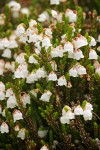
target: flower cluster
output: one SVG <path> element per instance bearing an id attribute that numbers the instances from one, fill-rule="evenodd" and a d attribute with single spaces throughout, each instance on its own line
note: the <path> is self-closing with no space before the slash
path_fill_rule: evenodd
<path id="1" fill-rule="evenodd" d="M 79 105 L 75 107 L 73 111 L 72 110 L 69 106 L 66 105 L 66 107 L 65 105 L 62 111 L 62 115 L 60 119 L 60 120 L 62 124 L 67 124 L 65 123 L 70 124 L 70 120 L 75 119 L 75 116 L 83 115 L 83 117 L 85 121 L 93 119 L 92 118 L 92 112 L 93 108 L 91 104 L 85 101 L 84 100 L 83 105 L 85 102 L 85 105 L 83 109 L 80 105 Z"/>
<path id="2" fill-rule="evenodd" d="M 16 145 L 20 143 L 22 148 L 38 150 L 61 149 L 66 150 L 66 146 L 69 149 L 82 149 L 90 147 L 91 149 L 96 146 L 96 142 L 95 137 L 100 137 L 99 133 L 93 134 L 91 132 L 88 128 L 88 124 L 92 125 L 96 130 L 100 127 L 100 123 L 98 121 L 100 109 L 99 103 L 100 96 L 99 92 L 100 84 L 100 35 L 94 30 L 94 24 L 92 24 L 91 31 L 87 32 L 89 30 L 85 22 L 90 21 L 80 7 L 75 10 L 65 7 L 66 0 L 49 0 L 52 9 L 43 11 L 40 15 L 35 17 L 30 16 L 32 8 L 22 8 L 20 3 L 11 0 L 7 5 L 11 16 L 7 17 L 7 12 L 0 14 L 0 30 L 2 35 L 0 37 L 0 55 L 1 53 L 0 62 L 0 137 L 5 138 L 6 133 L 13 142 L 13 137 Z M 98 17 L 93 16 L 93 23 L 96 23 Z M 20 18 L 22 22 L 16 20 Z M 12 19 L 10 24 L 8 19 Z M 11 24 L 15 20 L 15 25 Z M 60 4 L 61 8 L 56 5 Z M 8 138 L 6 143 L 9 143 Z M 23 14 L 26 14 L 26 18 Z M 20 25 L 17 25 L 18 21 Z"/>

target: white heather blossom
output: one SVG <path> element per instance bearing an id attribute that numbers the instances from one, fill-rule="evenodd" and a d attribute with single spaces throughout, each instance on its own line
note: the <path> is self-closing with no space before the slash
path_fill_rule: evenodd
<path id="1" fill-rule="evenodd" d="M 66 87 L 67 83 L 65 76 L 61 76 L 58 80 L 58 85 L 60 86 L 64 86 L 65 85 Z"/>
<path id="2" fill-rule="evenodd" d="M 74 114 L 77 115 L 83 115 L 83 110 L 81 106 L 79 105 L 75 107 L 74 110 Z"/>
<path id="3" fill-rule="evenodd" d="M 77 71 L 78 75 L 82 75 L 87 74 L 86 71 L 85 67 L 84 67 L 80 65 L 78 66 L 77 67 Z"/>
<path id="4" fill-rule="evenodd" d="M 24 53 L 19 54 L 16 58 L 16 62 L 18 62 L 20 64 L 25 62 L 25 58 L 23 57 L 27 54 Z"/>
<path id="5" fill-rule="evenodd" d="M 88 102 L 87 101 L 84 109 L 87 110 L 93 111 L 91 110 L 93 110 L 93 106 Z"/>
<path id="6" fill-rule="evenodd" d="M 36 73 L 33 72 L 29 74 L 28 75 L 26 79 L 26 83 L 35 83 L 33 82 L 38 81 L 38 79 Z"/>
<path id="7" fill-rule="evenodd" d="M 42 68 L 39 68 L 36 72 L 37 77 L 38 79 L 43 78 L 45 78 L 47 75 L 46 71 Z"/>
<path id="8" fill-rule="evenodd" d="M 21 101 L 23 102 L 23 106 L 26 107 L 26 105 L 31 103 L 30 100 L 30 95 L 26 93 L 21 93 Z"/>
<path id="9" fill-rule="evenodd" d="M 92 120 L 92 114 L 91 110 L 86 109 L 86 110 L 83 111 L 83 116 L 85 121 L 90 120 Z"/>
<path id="10" fill-rule="evenodd" d="M 51 72 L 48 76 L 48 80 L 51 81 L 57 81 L 57 76 L 55 72 Z"/>
<path id="11" fill-rule="evenodd" d="M 30 33 L 28 43 L 37 42 L 38 40 L 38 35 L 35 33 L 31 34 Z"/>
<path id="12" fill-rule="evenodd" d="M 68 42 L 66 42 L 64 46 L 64 52 L 71 51 L 69 52 L 73 52 L 73 47 L 72 43 Z"/>
<path id="13" fill-rule="evenodd" d="M 46 15 L 43 13 L 39 15 L 38 21 L 41 22 L 45 22 L 47 19 Z"/>
<path id="14" fill-rule="evenodd" d="M 52 17 L 57 18 L 57 11 L 53 10 L 51 11 Z"/>
<path id="15" fill-rule="evenodd" d="M 51 56 L 52 58 L 59 57 L 63 57 L 63 52 L 64 52 L 62 48 L 62 46 L 57 46 L 57 47 L 52 49 L 51 52 Z"/>
<path id="16" fill-rule="evenodd" d="M 23 34 L 24 32 L 25 34 L 25 28 L 23 23 L 22 23 L 18 25 L 16 31 L 17 36 L 19 36 Z"/>
<path id="17" fill-rule="evenodd" d="M 40 150 L 50 150 L 46 147 L 48 146 L 43 145 L 45 146 L 42 146 Z"/>
<path id="18" fill-rule="evenodd" d="M 17 78 L 26 78 L 28 75 L 27 64 L 25 63 L 21 64 L 20 64 L 14 73 L 14 77 Z"/>
<path id="19" fill-rule="evenodd" d="M 63 109 L 62 112 L 62 117 L 61 115 L 60 120 L 62 124 L 67 124 L 65 123 L 70 124 L 70 120 L 75 118 L 74 114 L 69 106 L 66 105 Z"/>
<path id="20" fill-rule="evenodd" d="M 98 59 L 98 56 L 95 50 L 91 49 L 89 53 L 89 59 Z"/>
<path id="21" fill-rule="evenodd" d="M 70 76 L 75 77 L 79 76 L 78 75 L 76 68 L 74 68 L 74 67 L 70 69 L 69 72 Z"/>
<path id="22" fill-rule="evenodd" d="M 48 130 L 43 130 L 39 129 L 38 132 L 38 136 L 41 138 L 47 137 L 46 136 L 48 132 Z"/>
<path id="23" fill-rule="evenodd" d="M 74 40 L 73 41 L 75 48 L 76 49 L 80 48 L 84 46 L 88 45 L 87 39 L 83 36 L 80 36 L 78 37 Z"/>
<path id="24" fill-rule="evenodd" d="M 90 44 L 89 42 L 89 46 L 95 46 L 96 45 L 96 41 L 93 37 L 89 37 L 91 38 Z"/>
<path id="25" fill-rule="evenodd" d="M 65 123 L 70 124 L 70 120 L 68 119 L 66 115 L 60 117 L 60 122 L 63 124 L 67 124 Z"/>
<path id="26" fill-rule="evenodd" d="M 21 138 L 23 141 L 25 138 L 25 130 L 26 132 L 25 128 L 23 128 L 19 130 L 17 137 Z"/>
<path id="27" fill-rule="evenodd" d="M 65 16 L 69 18 L 69 22 L 76 22 L 77 20 L 77 12 L 70 9 L 67 9 L 65 13 Z"/>
<path id="28" fill-rule="evenodd" d="M 17 102 L 15 95 L 12 95 L 8 98 L 7 103 L 7 108 L 11 108 L 11 109 L 16 107 L 18 105 Z"/>
<path id="29" fill-rule="evenodd" d="M 53 4 L 57 5 L 60 4 L 60 0 L 50 0 L 50 5 L 55 5 Z"/>
<path id="30" fill-rule="evenodd" d="M 3 122 L 0 127 L 1 134 L 2 133 L 8 133 L 9 132 L 9 128 L 7 124 L 8 123 Z"/>
<path id="31" fill-rule="evenodd" d="M 2 43 L 3 47 L 8 48 L 10 44 L 9 40 L 7 38 L 3 38 L 2 41 Z"/>
<path id="32" fill-rule="evenodd" d="M 19 38 L 19 42 L 26 43 L 28 40 L 27 34 L 26 33 L 22 33 L 24 34 L 21 34 Z"/>
<path id="33" fill-rule="evenodd" d="M 52 46 L 49 36 L 48 38 L 47 36 L 43 38 L 42 43 L 42 47 L 48 47 Z"/>
<path id="34" fill-rule="evenodd" d="M 36 64 L 39 62 L 31 55 L 29 58 L 29 63 L 33 64 L 31 63 Z"/>
<path id="35" fill-rule="evenodd" d="M 5 98 L 5 94 L 3 90 L 0 90 L 0 100 L 4 100 Z"/>
<path id="36" fill-rule="evenodd" d="M 25 15 L 29 16 L 30 12 L 28 8 L 25 7 L 21 9 L 21 13 L 23 14 L 27 14 Z"/>
<path id="37" fill-rule="evenodd" d="M 35 20 L 31 19 L 29 22 L 29 27 L 32 27 L 37 26 L 37 22 Z"/>
<path id="38" fill-rule="evenodd" d="M 84 58 L 84 56 L 81 50 L 79 49 L 78 49 L 74 51 L 74 58 L 77 60 L 81 60 L 79 59 Z"/>
<path id="39" fill-rule="evenodd" d="M 23 119 L 22 112 L 21 114 L 20 110 L 15 110 L 13 114 L 13 119 L 15 123 L 17 120 L 19 120 Z"/>
<path id="40" fill-rule="evenodd" d="M 5 86 L 3 82 L 1 80 L 0 82 L 0 90 L 5 91 Z"/>
<path id="41" fill-rule="evenodd" d="M 43 93 L 40 99 L 41 100 L 47 102 L 49 102 L 50 98 L 52 94 L 50 91 L 45 91 L 47 92 Z"/>
<path id="42" fill-rule="evenodd" d="M 51 37 L 52 33 L 51 29 L 49 28 L 45 28 L 45 35 Z"/>
<path id="43" fill-rule="evenodd" d="M 20 3 L 18 3 L 15 1 L 10 1 L 8 4 L 8 5 L 12 12 L 15 12 L 20 10 L 21 8 L 21 7 Z"/>
<path id="44" fill-rule="evenodd" d="M 9 49 L 5 49 L 3 52 L 2 57 L 11 58 L 11 50 Z"/>

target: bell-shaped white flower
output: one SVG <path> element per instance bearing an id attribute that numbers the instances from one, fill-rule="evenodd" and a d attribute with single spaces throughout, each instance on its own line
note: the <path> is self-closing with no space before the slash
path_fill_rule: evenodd
<path id="1" fill-rule="evenodd" d="M 13 95 L 14 94 L 12 89 L 10 88 L 6 90 L 6 97 L 9 97 Z"/>
<path id="2" fill-rule="evenodd" d="M 73 39 L 73 43 L 75 47 L 75 49 L 79 49 L 81 47 L 88 45 L 87 39 L 83 36 L 79 36 L 81 37 L 77 37 L 74 41 Z"/>
<path id="3" fill-rule="evenodd" d="M 68 42 L 66 42 L 64 46 L 64 52 L 70 51 L 68 52 L 73 52 L 73 47 L 72 43 Z"/>
<path id="4" fill-rule="evenodd" d="M 64 86 L 65 85 L 66 87 L 67 83 L 65 76 L 61 76 L 58 80 L 58 85 L 60 86 Z"/>
<path id="5" fill-rule="evenodd" d="M 40 99 L 41 100 L 47 102 L 49 102 L 50 98 L 52 94 L 50 91 L 45 91 L 47 92 L 43 93 Z"/>
<path id="6" fill-rule="evenodd" d="M 60 118 L 60 122 L 63 124 L 67 124 L 65 123 L 70 124 L 70 118 L 69 120 L 65 114 L 64 116 L 61 116 Z"/>
<path id="7" fill-rule="evenodd" d="M 74 114 L 77 115 L 83 115 L 83 110 L 81 106 L 79 105 L 75 107 L 74 110 Z"/>
<path id="8" fill-rule="evenodd" d="M 25 34 L 25 27 L 23 26 L 26 26 L 22 23 L 23 24 L 19 24 L 17 27 L 16 32 L 17 36 L 21 37 L 19 36 L 22 35 L 24 32 Z"/>
<path id="9" fill-rule="evenodd" d="M 84 58 L 84 56 L 81 50 L 79 49 L 78 49 L 74 51 L 74 58 L 77 60 L 81 60 L 79 59 Z"/>
<path id="10" fill-rule="evenodd" d="M 55 72 L 51 72 L 48 76 L 48 80 L 51 81 L 57 81 L 57 76 Z"/>
<path id="11" fill-rule="evenodd" d="M 91 49 L 89 53 L 89 59 L 98 59 L 98 56 L 95 50 Z"/>
<path id="12" fill-rule="evenodd" d="M 59 57 L 63 57 L 63 51 L 64 53 L 62 46 L 57 46 L 57 47 L 52 49 L 51 52 L 51 56 L 52 58 Z"/>
<path id="13" fill-rule="evenodd" d="M 52 67 L 53 71 L 57 71 L 57 65 L 55 61 L 51 61 L 50 63 Z"/>
<path id="14" fill-rule="evenodd" d="M 9 128 L 7 124 L 8 123 L 3 122 L 0 127 L 1 134 L 2 133 L 8 133 L 9 132 Z"/>
<path id="15" fill-rule="evenodd" d="M 38 81 L 38 77 L 37 77 L 36 73 L 33 72 L 29 74 L 26 79 L 26 83 L 35 83 L 33 82 Z"/>
<path id="16" fill-rule="evenodd" d="M 38 79 L 43 78 L 45 78 L 47 75 L 46 71 L 42 68 L 39 68 L 36 72 L 37 77 Z"/>
<path id="17" fill-rule="evenodd" d="M 85 121 L 90 120 L 92 120 L 92 114 L 91 110 L 87 109 L 83 111 L 83 116 Z"/>
<path id="18" fill-rule="evenodd" d="M 84 109 L 89 110 L 93 111 L 91 110 L 93 110 L 93 106 L 88 102 L 87 101 Z"/>
<path id="19" fill-rule="evenodd" d="M 19 38 L 19 42 L 26 43 L 28 40 L 27 34 L 26 33 L 22 33 L 24 34 L 21 34 Z"/>
<path id="20" fill-rule="evenodd" d="M 31 55 L 29 58 L 29 63 L 33 64 L 37 64 L 39 62 Z"/>
<path id="21" fill-rule="evenodd" d="M 24 16 L 24 14 L 28 16 L 29 16 L 30 12 L 28 8 L 26 7 L 25 7 L 21 9 L 21 12 Z"/>
<path id="22" fill-rule="evenodd" d="M 48 38 L 47 36 L 43 38 L 42 43 L 42 47 L 48 47 L 52 46 L 49 36 Z"/>
<path id="23" fill-rule="evenodd" d="M 53 18 L 56 18 L 57 16 L 57 11 L 53 10 L 51 12 Z"/>
<path id="24" fill-rule="evenodd" d="M 39 15 L 38 21 L 41 22 L 45 22 L 47 19 L 46 15 L 44 14 L 46 13 L 43 13 Z"/>
<path id="25" fill-rule="evenodd" d="M 32 27 L 37 26 L 37 22 L 35 20 L 31 19 L 29 22 L 29 27 Z"/>
<path id="26" fill-rule="evenodd" d="M 19 120 L 23 119 L 22 112 L 21 114 L 20 110 L 15 110 L 13 114 L 13 119 L 15 123 L 17 120 Z"/>
<path id="27" fill-rule="evenodd" d="M 89 46 L 95 46 L 96 45 L 96 41 L 93 37 L 89 37 L 91 38 L 90 44 L 89 42 Z"/>
<path id="28" fill-rule="evenodd" d="M 76 22 L 77 20 L 77 12 L 74 11 L 70 9 L 67 9 L 65 13 L 65 16 L 69 18 L 69 22 Z"/>
<path id="29" fill-rule="evenodd" d="M 74 68 L 74 67 L 70 69 L 69 72 L 70 76 L 75 77 L 79 76 L 78 75 L 76 68 Z"/>
<path id="30" fill-rule="evenodd" d="M 5 49 L 3 52 L 2 57 L 11 58 L 11 50 L 9 49 Z"/>
<path id="31" fill-rule="evenodd" d="M 87 74 L 86 71 L 85 67 L 84 67 L 80 65 L 78 66 L 77 67 L 77 71 L 78 75 L 82 75 Z"/>
<path id="32" fill-rule="evenodd" d="M 7 101 L 7 108 L 11 108 L 11 109 L 16 107 L 18 105 L 17 102 L 15 95 L 13 95 L 9 97 Z"/>
<path id="33" fill-rule="evenodd" d="M 0 81 L 0 90 L 5 91 L 5 87 L 4 83 Z"/>
<path id="34" fill-rule="evenodd" d="M 19 54 L 16 58 L 16 62 L 18 62 L 20 64 L 25 62 L 25 58 L 23 57 L 27 54 L 24 53 Z"/>
<path id="35" fill-rule="evenodd" d="M 46 136 L 48 132 L 48 130 L 44 130 L 40 129 L 38 131 L 38 136 L 41 138 L 47 137 Z"/>
<path id="36" fill-rule="evenodd" d="M 25 130 L 26 132 L 25 128 L 23 128 L 19 130 L 17 137 L 21 138 L 23 141 L 25 138 Z"/>
<path id="37" fill-rule="evenodd" d="M 15 1 L 10 1 L 8 4 L 8 6 L 11 10 L 13 12 L 18 12 L 21 8 L 21 7 L 20 3 L 19 3 Z"/>
<path id="38" fill-rule="evenodd" d="M 4 100 L 5 99 L 5 95 L 4 91 L 0 90 L 0 100 Z"/>

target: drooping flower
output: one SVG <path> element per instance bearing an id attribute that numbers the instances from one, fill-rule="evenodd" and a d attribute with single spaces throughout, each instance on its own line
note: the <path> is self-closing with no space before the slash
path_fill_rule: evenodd
<path id="1" fill-rule="evenodd" d="M 50 91 L 47 91 L 43 93 L 40 99 L 41 100 L 47 102 L 49 102 L 50 98 L 52 94 Z"/>
<path id="2" fill-rule="evenodd" d="M 21 114 L 20 110 L 15 110 L 13 114 L 13 119 L 15 123 L 17 120 L 19 120 L 23 119 L 22 112 Z"/>

